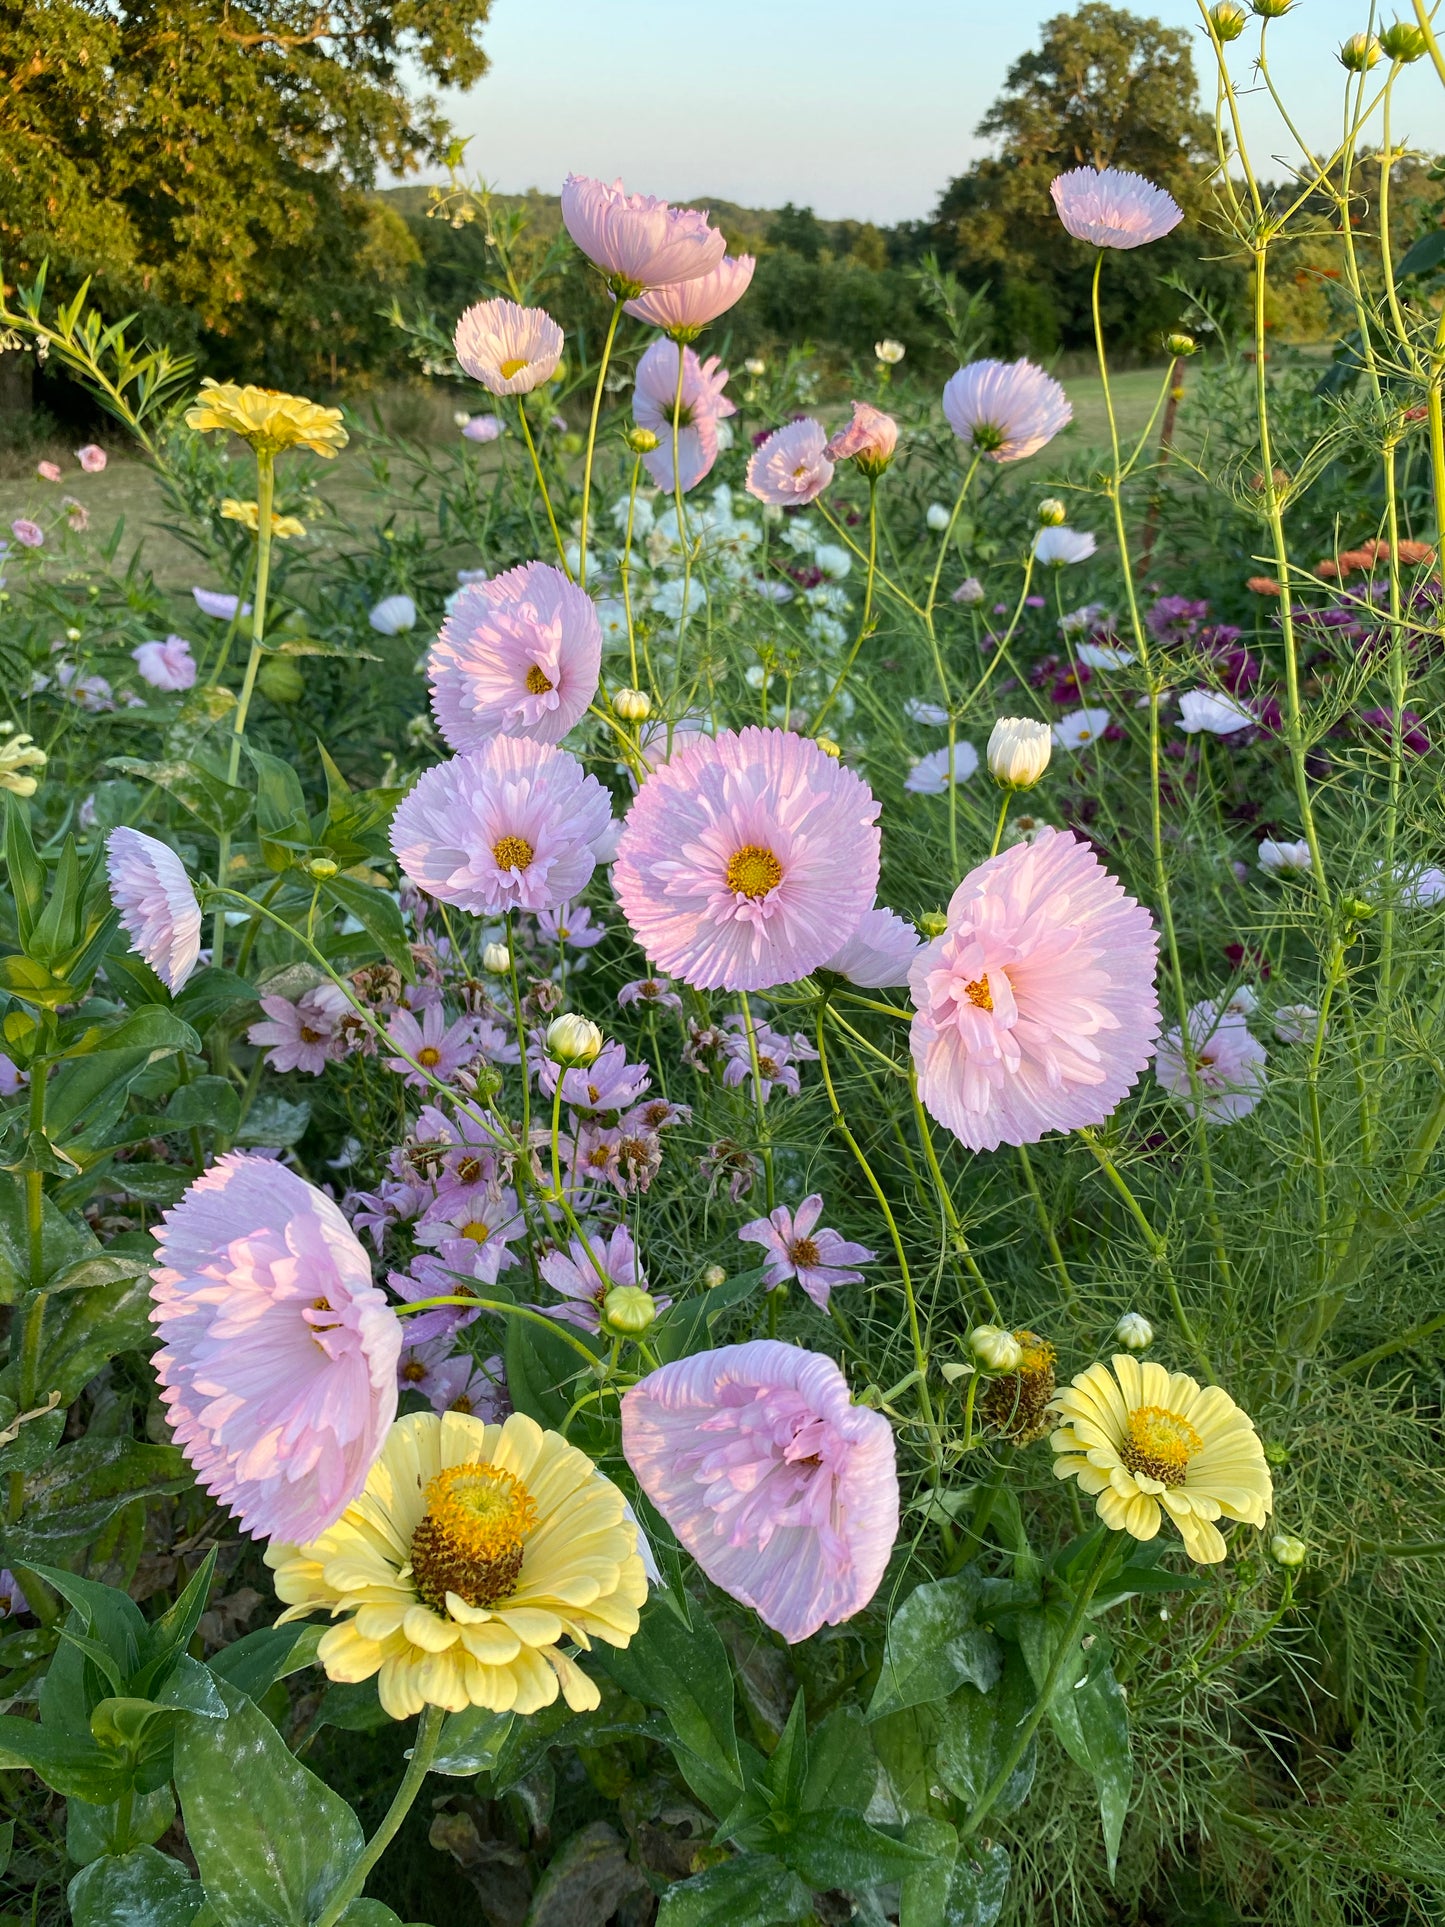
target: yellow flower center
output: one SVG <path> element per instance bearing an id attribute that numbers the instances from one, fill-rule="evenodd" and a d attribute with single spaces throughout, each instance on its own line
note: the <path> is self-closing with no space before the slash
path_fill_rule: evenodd
<path id="1" fill-rule="evenodd" d="M 783 873 L 781 863 L 769 849 L 747 844 L 739 850 L 729 860 L 726 871 L 726 883 L 729 890 L 753 900 L 761 899 L 780 883 Z"/>
<path id="2" fill-rule="evenodd" d="M 432 1068 L 441 1061 L 441 1052 L 437 1047 L 430 1045 L 424 1045 L 417 1051 L 417 1062 L 427 1068 Z"/>
<path id="3" fill-rule="evenodd" d="M 327 1033 L 313 1028 L 303 1023 L 300 1027 L 299 1033 L 301 1042 L 309 1045 L 327 1041 Z"/>
<path id="4" fill-rule="evenodd" d="M 526 688 L 530 694 L 539 695 L 547 693 L 556 686 L 538 664 L 533 664 L 529 667 L 525 680 Z"/>
<path id="5" fill-rule="evenodd" d="M 528 360 L 522 357 L 514 357 L 503 361 L 500 365 L 499 372 L 503 380 L 510 380 L 529 365 Z"/>
<path id="6" fill-rule="evenodd" d="M 531 844 L 523 836 L 505 835 L 494 844 L 492 852 L 494 861 L 500 870 L 524 871 L 533 861 L 535 852 Z"/>
<path id="7" fill-rule="evenodd" d="M 467 1223 L 460 1228 L 460 1234 L 463 1238 L 479 1244 L 485 1243 L 489 1236 L 489 1227 L 484 1221 L 476 1220 Z"/>
<path id="8" fill-rule="evenodd" d="M 817 1267 L 821 1261 L 821 1256 L 817 1243 L 810 1237 L 802 1237 L 793 1240 L 788 1248 L 789 1256 L 793 1265 L 799 1269 Z"/>
<path id="9" fill-rule="evenodd" d="M 987 977 L 967 982 L 965 986 L 965 993 L 972 1005 L 987 1012 L 993 1012 L 994 1003 Z"/>
<path id="10" fill-rule="evenodd" d="M 1185 1418 L 1163 1407 L 1151 1405 L 1139 1408 L 1130 1413 L 1120 1456 L 1130 1472 L 1147 1476 L 1168 1487 L 1176 1487 L 1185 1483 L 1189 1460 L 1203 1449 L 1203 1441 L 1193 1425 Z"/>
<path id="11" fill-rule="evenodd" d="M 412 1573 L 420 1599 L 440 1613 L 446 1612 L 446 1594 L 451 1592 L 473 1607 L 490 1607 L 513 1593 L 521 1569 L 526 1539 L 537 1523 L 536 1503 L 523 1485 L 509 1472 L 493 1464 L 470 1462 L 447 1468 L 430 1481 L 425 1491 L 426 1511 L 413 1536 L 410 1551 Z"/>
<path id="12" fill-rule="evenodd" d="M 483 1174 L 483 1166 L 480 1159 L 473 1157 L 466 1157 L 457 1166 L 456 1175 L 461 1182 L 468 1185 L 478 1182 Z"/>
<path id="13" fill-rule="evenodd" d="M 409 1383 L 418 1383 L 426 1378 L 428 1367 L 422 1362 L 414 1358 L 409 1360 L 401 1367 L 400 1376 Z"/>

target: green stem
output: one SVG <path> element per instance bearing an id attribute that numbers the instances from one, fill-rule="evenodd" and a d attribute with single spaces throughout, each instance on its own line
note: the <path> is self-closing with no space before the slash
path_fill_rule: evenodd
<path id="1" fill-rule="evenodd" d="M 623 312 L 621 299 L 615 299 L 603 347 L 592 404 L 585 456 L 580 521 L 579 561 L 577 579 L 579 586 L 585 587 L 586 580 L 588 524 L 595 445 L 606 374 L 617 329 Z"/>
<path id="2" fill-rule="evenodd" d="M 436 1754 L 445 1712 L 441 1707 L 428 1704 L 423 1710 L 405 1773 L 386 1815 L 350 1870 L 316 1919 L 315 1927 L 335 1927 L 352 1902 L 362 1893 L 368 1876 L 400 1828 L 420 1790 Z"/>
<path id="3" fill-rule="evenodd" d="M 775 1207 L 775 1179 L 770 1128 L 767 1120 L 759 1056 L 748 994 L 741 992 L 741 1003 L 748 1043 L 759 1144 L 764 1166 L 766 1205 L 770 1215 Z"/>
<path id="4" fill-rule="evenodd" d="M 1155 1230 L 1132 1189 L 1118 1169 L 1110 1153 L 1089 1128 L 1081 1127 L 1078 1134 L 1090 1150 L 1137 1225 L 1164 1282 L 1180 1330 L 1197 1357 L 1205 1376 L 1212 1380 L 1215 1376 L 1209 1356 L 1185 1311 L 1168 1257 L 1166 1242 Z"/>
<path id="5" fill-rule="evenodd" d="M 564 544 L 556 518 L 552 502 L 526 412 L 525 397 L 518 396 L 519 417 L 523 434 L 532 463 L 562 569 L 570 578 L 571 572 L 568 565 Z"/>
<path id="6" fill-rule="evenodd" d="M 275 473 L 275 455 L 269 448 L 257 447 L 256 454 L 258 485 L 258 507 L 256 573 L 249 658 L 233 718 L 227 773 L 228 784 L 236 787 L 247 717 L 262 656 L 270 566 Z M 224 907 L 218 907 L 213 921 L 212 964 L 218 967 L 224 963 L 225 925 Z M 218 890 L 226 887 L 230 853 L 230 830 L 219 832 L 216 880 Z"/>
<path id="7" fill-rule="evenodd" d="M 877 477 L 869 475 L 869 537 L 865 600 L 857 636 L 850 652 L 822 704 L 809 723 L 807 733 L 815 735 L 844 686 L 865 640 L 870 632 L 872 607 L 877 570 Z"/>

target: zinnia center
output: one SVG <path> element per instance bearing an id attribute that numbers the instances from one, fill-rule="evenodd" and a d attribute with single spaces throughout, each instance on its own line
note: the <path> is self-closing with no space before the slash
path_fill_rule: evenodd
<path id="1" fill-rule="evenodd" d="M 534 663 L 529 668 L 526 676 L 525 683 L 528 692 L 534 695 L 540 695 L 552 691 L 555 685 L 539 665 Z"/>
<path id="2" fill-rule="evenodd" d="M 425 1491 L 426 1511 L 413 1536 L 410 1551 L 412 1574 L 420 1598 L 434 1610 L 445 1615 L 448 1592 L 475 1608 L 489 1607 L 512 1594 L 521 1570 L 526 1538 L 536 1524 L 536 1504 L 526 1489 L 509 1471 L 490 1463 L 464 1463 L 443 1470 L 430 1481 Z"/>
<path id="3" fill-rule="evenodd" d="M 499 372 L 503 380 L 510 380 L 523 370 L 529 365 L 527 359 L 522 357 L 513 357 L 505 360 L 500 364 Z"/>
<path id="4" fill-rule="evenodd" d="M 523 871 L 532 863 L 535 853 L 533 847 L 524 837 L 513 835 L 504 835 L 493 846 L 492 853 L 495 863 L 500 870 Z"/>
<path id="5" fill-rule="evenodd" d="M 994 1003 L 987 977 L 967 982 L 964 987 L 966 996 L 974 1007 L 987 1012 L 993 1012 Z"/>
<path id="6" fill-rule="evenodd" d="M 727 863 L 726 882 L 728 890 L 754 900 L 762 898 L 780 883 L 783 873 L 781 863 L 771 851 L 760 846 L 746 845 L 737 851 Z"/>
<path id="7" fill-rule="evenodd" d="M 1151 1478 L 1168 1487 L 1176 1487 L 1185 1483 L 1189 1460 L 1203 1449 L 1203 1441 L 1193 1425 L 1185 1418 L 1163 1407 L 1150 1405 L 1136 1409 L 1129 1414 L 1126 1437 L 1120 1449 L 1121 1459 L 1130 1472 Z"/>

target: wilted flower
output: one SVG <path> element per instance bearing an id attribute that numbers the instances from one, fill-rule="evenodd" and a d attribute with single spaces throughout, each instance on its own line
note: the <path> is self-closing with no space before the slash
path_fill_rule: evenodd
<path id="1" fill-rule="evenodd" d="M 186 425 L 194 430 L 231 432 L 248 441 L 257 452 L 273 454 L 294 446 L 303 446 L 326 458 L 333 457 L 348 441 L 340 409 L 328 408 L 279 391 L 208 380 L 203 380 L 196 402 L 186 411 Z"/>
<path id="2" fill-rule="evenodd" d="M 1018 1330 L 1010 1334 L 1018 1349 L 1018 1362 L 1010 1369 L 998 1368 L 978 1399 L 984 1423 L 994 1432 L 1020 1448 L 1033 1442 L 1050 1430 L 1049 1403 L 1056 1389 L 1054 1346 L 1030 1330 Z"/>
<path id="3" fill-rule="evenodd" d="M 170 634 L 162 641 L 147 641 L 131 651 L 140 675 L 149 684 L 164 691 L 175 692 L 191 688 L 196 681 L 197 667 L 187 640 L 178 634 Z"/>
<path id="4" fill-rule="evenodd" d="M 533 561 L 459 590 L 426 661 L 433 712 L 439 729 L 452 749 L 466 752 L 503 733 L 547 743 L 559 742 L 581 719 L 597 690 L 602 652 L 601 631 L 593 601 L 555 566 Z"/>
<path id="5" fill-rule="evenodd" d="M 466 309 L 456 323 L 454 349 L 459 366 L 496 396 L 528 393 L 551 378 L 561 359 L 566 339 L 560 325 L 542 309 L 524 307 L 502 298 L 480 302 Z"/>
<path id="6" fill-rule="evenodd" d="M 1031 718 L 1002 717 L 995 722 L 989 738 L 986 754 L 990 773 L 1001 786 L 1013 789 L 1028 789 L 1037 784 L 1046 771 L 1051 757 L 1052 733 L 1049 725 Z"/>
<path id="7" fill-rule="evenodd" d="M 1049 189 L 1061 222 L 1072 235 L 1099 248 L 1130 249 L 1153 242 L 1172 231 L 1184 217 L 1181 209 L 1169 194 L 1135 172 L 1113 168 L 1078 167 L 1055 178 Z"/>
<path id="8" fill-rule="evenodd" d="M 133 947 L 175 996 L 181 991 L 195 969 L 199 955 L 202 916 L 199 904 L 183 863 L 165 843 L 124 825 L 112 831 L 107 840 L 107 865 L 111 895 Z"/>
<path id="9" fill-rule="evenodd" d="M 768 437 L 754 452 L 747 466 L 746 490 L 767 505 L 798 508 L 813 501 L 833 481 L 834 467 L 826 452 L 828 438 L 823 425 L 810 417 L 788 423 Z"/>
<path id="10" fill-rule="evenodd" d="M 1040 529 L 1034 540 L 1034 558 L 1042 566 L 1059 567 L 1085 561 L 1096 553 L 1096 541 L 1092 532 L 1078 531 L 1062 526 L 1048 526 Z"/>
<path id="11" fill-rule="evenodd" d="M 952 600 L 963 605 L 975 605 L 984 601 L 986 593 L 982 584 L 976 576 L 969 576 L 964 579 L 952 593 Z"/>
<path id="12" fill-rule="evenodd" d="M 967 446 L 999 463 L 1022 459 L 1036 452 L 1072 421 L 1072 408 L 1061 385 L 1030 362 L 1022 359 L 1011 364 L 989 359 L 976 361 L 957 371 L 944 387 L 942 409 L 955 435 Z"/>
<path id="13" fill-rule="evenodd" d="M 17 732 L 0 741 L 0 788 L 22 797 L 34 796 L 38 787 L 38 778 L 28 771 L 43 769 L 48 761 L 47 753 L 34 743 L 33 739 L 27 732 Z"/>
<path id="14" fill-rule="evenodd" d="M 689 342 L 696 339 L 705 327 L 740 300 L 751 282 L 756 264 L 754 257 L 745 254 L 735 258 L 727 256 L 705 274 L 689 280 L 654 287 L 625 303 L 626 312 L 664 331 L 676 342 Z"/>
<path id="15" fill-rule="evenodd" d="M 672 207 L 655 197 L 626 194 L 620 179 L 609 185 L 593 178 L 568 175 L 561 192 L 561 213 L 568 233 L 584 255 L 606 274 L 612 294 L 625 300 L 656 288 L 700 278 L 720 266 L 726 250 L 725 236 L 710 227 L 703 211 Z"/>
<path id="16" fill-rule="evenodd" d="M 368 618 L 370 627 L 376 632 L 386 635 L 395 635 L 408 631 L 415 626 L 418 612 L 414 601 L 408 594 L 398 593 L 384 598 L 371 608 Z"/>

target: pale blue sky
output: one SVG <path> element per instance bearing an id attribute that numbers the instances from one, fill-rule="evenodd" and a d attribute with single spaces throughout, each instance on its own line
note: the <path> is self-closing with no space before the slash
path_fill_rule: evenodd
<path id="1" fill-rule="evenodd" d="M 982 149 L 972 133 L 1015 57 L 1038 40 L 1039 23 L 1062 8 L 1030 0 L 687 0 L 495 0 L 486 36 L 492 71 L 470 94 L 447 99 L 455 126 L 474 137 L 468 156 L 473 169 L 500 190 L 557 189 L 568 170 L 624 179 L 629 189 L 685 198 L 713 195 L 751 205 L 810 204 L 825 217 L 855 216 L 885 223 L 928 214 L 943 184 Z M 1294 13 L 1271 27 L 1271 66 L 1306 139 L 1330 146 L 1337 132 L 1343 74 L 1332 55 L 1341 40 L 1369 20 L 1369 0 L 1302 0 Z M 1427 61 L 1404 75 L 1397 93 L 1397 137 L 1445 147 L 1445 99 Z M 1251 135 L 1265 161 L 1290 148 L 1267 102 L 1251 109 Z M 1199 32 L 1195 0 L 1135 0 L 1131 10 Z M 1195 59 L 1202 75 L 1211 63 L 1202 38 Z"/>

